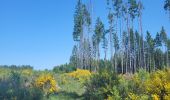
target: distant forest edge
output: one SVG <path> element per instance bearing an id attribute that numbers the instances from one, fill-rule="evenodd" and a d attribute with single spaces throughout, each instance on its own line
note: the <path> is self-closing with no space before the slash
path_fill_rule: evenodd
<path id="1" fill-rule="evenodd" d="M 13 65 L 0 65 L 0 68 L 4 68 L 15 69 L 29 69 L 33 70 L 33 66 L 27 65 L 19 65 L 21 66 Z"/>

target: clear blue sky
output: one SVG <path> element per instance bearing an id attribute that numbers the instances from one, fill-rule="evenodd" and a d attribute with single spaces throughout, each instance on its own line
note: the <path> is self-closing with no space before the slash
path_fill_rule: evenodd
<path id="1" fill-rule="evenodd" d="M 76 1 L 77 0 L 0 0 L 0 65 L 13 65 L 11 64 L 20 65 L 31 65 L 35 67 L 35 69 L 46 69 L 44 68 L 52 69 L 53 66 L 63 64 L 69 61 L 69 59 L 72 49 L 74 43 L 72 39 L 73 23 L 73 17 Z M 170 33 L 170 22 L 168 19 L 168 15 L 164 13 L 163 7 L 162 9 L 163 4 L 162 0 L 143 0 L 145 8 L 144 12 L 143 21 L 143 25 L 145 32 L 147 28 L 153 35 L 158 31 L 160 31 L 161 26 L 164 26 L 168 33 Z M 100 16 L 105 23 L 107 23 L 107 19 L 106 15 L 107 13 L 105 9 L 105 0 L 94 0 L 95 3 L 94 6 L 95 17 Z"/>

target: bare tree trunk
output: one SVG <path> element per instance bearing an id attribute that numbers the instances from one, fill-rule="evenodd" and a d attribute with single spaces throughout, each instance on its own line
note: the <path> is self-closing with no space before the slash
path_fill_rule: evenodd
<path id="1" fill-rule="evenodd" d="M 112 33 L 113 33 L 112 30 L 113 26 L 112 23 L 114 22 L 111 22 L 110 28 L 110 32 L 109 36 L 110 40 L 110 47 L 111 59 L 110 58 L 111 62 L 112 68 L 114 68 L 113 61 L 113 43 L 112 39 L 113 41 L 112 36 L 113 38 Z"/>
<path id="2" fill-rule="evenodd" d="M 76 57 L 76 67 L 75 65 L 76 69 L 77 69 L 79 65 L 79 48 L 78 50 L 79 46 L 79 43 L 76 43 L 77 48 Z"/>
<path id="3" fill-rule="evenodd" d="M 130 47 L 131 49 L 130 40 L 130 34 L 129 21 L 129 15 L 127 13 L 127 25 L 128 37 L 128 55 L 129 61 L 128 59 L 129 63 L 129 71 L 131 74 L 131 52 Z"/>
<path id="4" fill-rule="evenodd" d="M 142 66 L 141 66 L 142 64 L 141 64 L 141 38 L 140 38 L 140 35 L 139 35 L 139 37 L 138 37 L 138 69 L 140 69 Z M 139 21 L 139 17 L 138 17 L 138 29 L 140 31 L 140 21 Z M 141 34 L 139 33 L 139 34 Z"/>
<path id="5" fill-rule="evenodd" d="M 105 48 L 104 53 L 104 60 L 106 63 L 107 57 L 107 48 Z"/>
<path id="6" fill-rule="evenodd" d="M 117 66 L 118 68 L 117 63 L 117 45 L 116 43 L 115 52 L 115 59 L 114 57 L 115 63 L 114 62 L 115 66 L 114 64 L 115 68 L 115 72 L 117 73 L 118 72 L 117 68 L 118 70 Z M 115 32 L 116 36 L 118 36 L 117 33 L 118 27 L 117 29 L 118 23 L 118 17 L 116 17 L 116 34 Z"/>
<path id="7" fill-rule="evenodd" d="M 166 56 L 167 61 L 166 59 L 167 65 L 167 67 L 169 67 L 169 63 L 168 50 L 168 42 L 166 47 L 167 51 Z"/>
<path id="8" fill-rule="evenodd" d="M 128 50 L 126 50 L 126 71 L 125 71 L 127 74 L 128 70 Z"/>
<path id="9" fill-rule="evenodd" d="M 97 72 L 99 70 L 100 58 L 100 52 L 99 43 L 98 45 L 98 53 L 97 66 Z"/>
<path id="10" fill-rule="evenodd" d="M 142 64 L 142 67 L 146 70 L 145 60 L 144 53 L 144 45 L 143 34 L 142 21 L 142 13 L 140 12 L 139 20 L 140 24 L 140 29 L 142 40 L 142 44 L 141 55 L 142 59 L 141 57 Z"/>
<path id="11" fill-rule="evenodd" d="M 149 72 L 151 72 L 152 60 L 152 56 L 150 52 L 150 63 L 149 68 Z"/>
<path id="12" fill-rule="evenodd" d="M 120 34 L 121 46 L 122 50 L 121 51 L 121 73 L 123 74 L 124 61 L 123 57 L 124 59 L 124 54 L 123 43 L 123 39 L 121 38 L 123 38 L 122 34 L 123 36 L 122 31 L 123 33 L 122 28 L 123 30 L 122 26 L 123 28 L 122 16 L 120 19 Z"/>
<path id="13" fill-rule="evenodd" d="M 132 58 L 133 64 L 132 62 L 133 67 L 132 65 L 133 71 L 131 72 L 135 73 L 136 71 L 136 58 L 135 45 L 134 38 L 135 40 L 134 36 L 135 38 L 134 27 L 134 20 L 132 18 L 132 23 L 133 37 L 132 43 L 133 47 L 132 45 L 133 49 L 132 53 L 133 55 L 133 60 Z"/>

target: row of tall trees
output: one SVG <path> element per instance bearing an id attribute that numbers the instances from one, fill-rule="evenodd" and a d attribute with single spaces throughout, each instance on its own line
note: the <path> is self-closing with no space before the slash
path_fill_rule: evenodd
<path id="1" fill-rule="evenodd" d="M 76 67 L 81 67 L 79 68 L 87 69 L 87 67 L 91 67 L 92 59 L 92 47 L 90 38 L 91 36 L 90 37 L 91 29 L 91 23 L 92 21 L 90 13 L 91 7 L 90 8 L 91 4 L 91 0 L 88 8 L 87 5 L 83 4 L 81 0 L 78 0 L 76 7 L 76 9 L 74 17 L 74 25 L 75 23 L 74 27 L 73 38 L 76 43 L 75 44 L 74 49 L 73 47 L 73 51 L 72 55 L 73 54 L 71 58 L 71 59 L 75 61 L 73 61 Z"/>
<path id="2" fill-rule="evenodd" d="M 169 66 L 169 57 L 170 41 L 164 28 L 162 27 L 161 31 L 156 34 L 155 39 L 149 31 L 143 33 L 142 20 L 143 5 L 141 0 L 106 0 L 106 7 L 108 15 L 108 26 L 106 29 L 105 25 L 99 17 L 96 20 L 95 24 L 93 25 L 94 21 L 93 12 L 93 4 L 91 0 L 86 1 L 78 0 L 77 3 L 74 18 L 74 27 L 73 38 L 75 42 L 70 60 L 70 64 L 71 63 L 78 68 L 87 69 L 91 71 L 97 71 L 104 67 L 104 68 L 108 68 L 112 71 L 114 71 L 117 73 L 133 73 L 142 68 L 148 71 L 151 71 Z M 164 8 L 170 9 L 166 7 L 166 3 Z M 146 35 L 143 34 L 146 33 Z"/>

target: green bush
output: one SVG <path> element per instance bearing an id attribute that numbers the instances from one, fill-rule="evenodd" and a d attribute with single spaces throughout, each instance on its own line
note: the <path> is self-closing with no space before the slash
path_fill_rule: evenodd
<path id="1" fill-rule="evenodd" d="M 144 70 L 139 70 L 139 72 L 134 74 L 132 74 L 118 75 L 114 73 L 107 70 L 103 70 L 98 73 L 93 75 L 89 81 L 85 84 L 86 88 L 85 97 L 86 99 L 95 100 L 105 100 L 103 99 L 112 100 L 139 100 L 137 99 L 144 100 L 151 99 L 150 95 L 148 94 L 146 94 L 146 83 L 150 78 L 150 74 Z"/>
<path id="2" fill-rule="evenodd" d="M 118 92 L 117 87 L 114 87 L 118 85 L 118 80 L 119 80 L 117 75 L 113 73 L 106 70 L 104 70 L 99 73 L 93 75 L 89 81 L 85 84 L 86 88 L 85 97 L 86 99 L 99 100 L 108 99 L 108 97 L 112 96 L 117 99 L 120 98 L 119 94 L 119 90 Z"/>
<path id="3" fill-rule="evenodd" d="M 1 79 L 0 82 L 0 100 L 42 100 L 43 96 L 43 92 L 37 88 L 33 86 L 31 82 L 29 81 L 28 77 L 26 77 L 22 76 L 19 72 L 15 71 L 13 71 L 11 72 L 9 77 L 5 79 Z"/>

